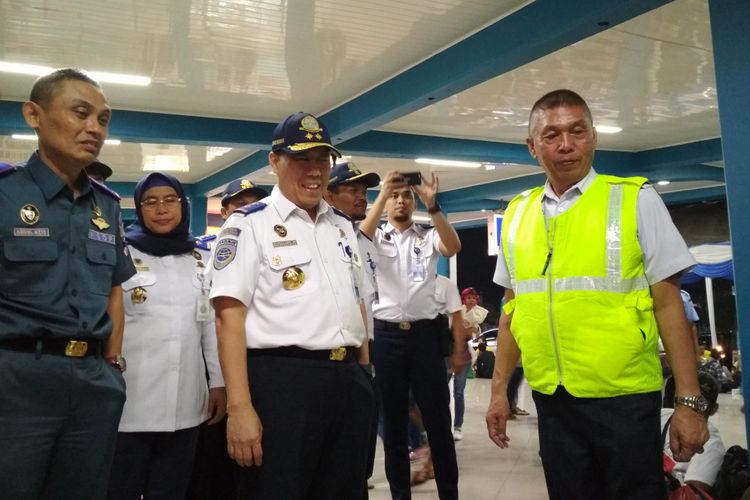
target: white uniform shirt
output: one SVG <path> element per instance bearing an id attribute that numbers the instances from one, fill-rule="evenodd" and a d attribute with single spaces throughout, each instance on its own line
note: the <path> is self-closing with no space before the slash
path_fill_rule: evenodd
<path id="1" fill-rule="evenodd" d="M 709 421 L 707 425 L 709 432 L 709 439 L 703 446 L 703 453 L 695 454 L 689 462 L 677 462 L 672 471 L 672 476 L 679 480 L 681 485 L 688 481 L 698 481 L 713 486 L 716 481 L 726 451 L 718 429 Z M 662 430 L 675 409 L 665 408 L 661 410 L 661 424 Z M 673 459 L 670 447 L 669 432 L 665 437 L 664 452 Z"/>
<path id="2" fill-rule="evenodd" d="M 655 284 L 679 272 L 695 266 L 696 262 L 672 220 L 666 207 L 656 191 L 649 185 L 644 185 L 637 197 L 637 216 L 638 238 L 644 258 L 646 278 L 650 284 Z M 597 174 L 592 168 L 584 178 L 568 190 L 560 198 L 556 195 L 549 182 L 545 183 L 542 205 L 545 216 L 550 217 L 558 215 L 569 209 L 580 197 L 596 178 Z M 505 258 L 502 243 L 498 249 L 498 255 L 493 282 L 506 288 L 510 288 L 511 282 Z"/>
<path id="3" fill-rule="evenodd" d="M 389 223 L 383 227 L 376 230 L 374 241 L 378 254 L 378 302 L 373 307 L 374 317 L 380 320 L 392 322 L 411 321 L 435 318 L 441 310 L 435 296 L 435 282 L 437 263 L 440 256 L 439 247 L 440 239 L 435 228 L 424 228 L 414 223 L 402 233 Z"/>
<path id="4" fill-rule="evenodd" d="M 124 376 L 127 388 L 127 398 L 119 427 L 120 432 L 156 432 L 173 431 L 197 426 L 208 418 L 208 399 L 207 384 L 205 373 L 208 368 L 211 388 L 225 386 L 218 361 L 217 344 L 213 311 L 208 311 L 205 321 L 196 321 L 198 300 L 202 293 L 208 298 L 208 284 L 202 281 L 204 267 L 210 265 L 208 252 L 200 250 L 185 254 L 156 257 L 130 246 L 129 250 L 137 271 L 136 275 L 122 284 L 124 296 L 125 327 L 122 352 L 128 363 Z M 142 290 L 147 298 L 139 304 L 135 299 Z"/>
<path id="5" fill-rule="evenodd" d="M 357 238 L 361 253 L 364 260 L 364 268 L 366 277 L 369 279 L 372 289 L 372 293 L 368 296 L 364 297 L 367 319 L 368 335 L 370 339 L 373 339 L 374 331 L 373 303 L 377 301 L 378 297 L 377 280 L 376 278 L 377 274 L 378 258 L 377 251 L 372 241 L 365 235 L 357 230 Z"/>
<path id="6" fill-rule="evenodd" d="M 450 319 L 452 314 L 463 309 L 463 307 L 457 286 L 448 278 L 441 275 L 436 275 L 435 295 L 436 299 L 440 305 L 440 314 L 446 314 Z"/>
<path id="7" fill-rule="evenodd" d="M 314 223 L 306 211 L 285 198 L 276 186 L 270 196 L 246 208 L 247 214 L 235 212 L 225 222 L 216 243 L 213 261 L 211 299 L 222 296 L 235 298 L 248 307 L 245 323 L 247 348 L 271 348 L 283 346 L 295 346 L 312 350 L 332 349 L 342 346 L 359 346 L 368 338 L 360 307 L 363 299 L 373 292 L 364 274 L 364 260 L 360 252 L 351 220 L 337 213 L 322 199 L 319 205 L 317 219 Z M 290 282 L 290 274 L 298 270 L 305 274 L 295 283 Z M 259 204 L 266 205 L 262 209 L 253 211 Z"/>

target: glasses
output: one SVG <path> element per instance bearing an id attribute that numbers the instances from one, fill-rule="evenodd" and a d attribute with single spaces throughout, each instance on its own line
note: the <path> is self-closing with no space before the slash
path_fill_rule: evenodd
<path id="1" fill-rule="evenodd" d="M 145 198 L 141 203 L 142 208 L 149 210 L 155 210 L 159 205 L 163 205 L 165 208 L 170 209 L 175 208 L 179 205 L 181 201 L 180 197 L 173 195 L 171 195 L 164 198 L 160 199 L 153 197 Z"/>

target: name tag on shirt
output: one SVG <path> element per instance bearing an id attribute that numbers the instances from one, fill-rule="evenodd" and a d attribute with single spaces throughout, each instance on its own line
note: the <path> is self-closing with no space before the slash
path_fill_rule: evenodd
<path id="1" fill-rule="evenodd" d="M 17 237 L 49 237 L 50 235 L 49 228 L 23 228 L 17 227 L 13 229 L 13 235 Z"/>
<path id="2" fill-rule="evenodd" d="M 111 245 L 115 245 L 115 235 L 113 234 L 99 232 L 92 229 L 90 229 L 88 233 L 88 238 L 92 240 L 101 242 L 106 243 Z"/>

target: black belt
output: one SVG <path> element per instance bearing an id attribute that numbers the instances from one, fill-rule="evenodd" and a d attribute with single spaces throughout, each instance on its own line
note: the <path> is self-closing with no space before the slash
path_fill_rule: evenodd
<path id="1" fill-rule="evenodd" d="M 259 349 L 248 349 L 247 352 L 248 357 L 272 356 L 314 360 L 347 361 L 354 359 L 355 353 L 355 348 L 350 346 L 342 347 L 326 350 L 310 350 L 295 346 L 284 346 L 280 347 Z"/>
<path id="2" fill-rule="evenodd" d="M 392 322 L 376 319 L 374 319 L 374 326 L 379 329 L 395 331 L 407 331 L 413 329 L 419 328 L 423 329 L 428 328 L 433 328 L 435 320 L 433 319 L 426 319 L 407 322 L 409 321 L 399 322 Z"/>
<path id="3" fill-rule="evenodd" d="M 20 337 L 9 339 L 4 339 L 0 340 L 0 349 L 5 349 L 14 351 L 57 355 L 71 357 L 83 357 L 87 356 L 100 355 L 102 350 L 102 342 L 98 339 L 45 338 Z"/>

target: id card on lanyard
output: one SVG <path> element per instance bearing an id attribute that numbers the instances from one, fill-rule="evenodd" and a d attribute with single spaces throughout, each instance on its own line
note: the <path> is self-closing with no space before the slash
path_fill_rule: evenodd
<path id="1" fill-rule="evenodd" d="M 422 251 L 419 247 L 415 246 L 413 248 L 412 264 L 411 275 L 412 281 L 417 282 L 421 282 L 425 280 L 426 275 L 425 268 L 422 255 Z"/>

